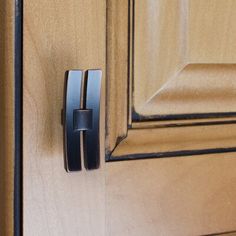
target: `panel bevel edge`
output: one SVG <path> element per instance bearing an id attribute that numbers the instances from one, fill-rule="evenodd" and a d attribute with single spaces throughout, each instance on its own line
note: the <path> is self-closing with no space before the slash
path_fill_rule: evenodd
<path id="1" fill-rule="evenodd" d="M 106 156 L 108 157 L 121 140 L 127 136 L 128 119 L 129 107 L 128 103 L 129 91 L 128 81 L 129 77 L 129 28 L 129 7 L 130 2 L 126 0 L 117 1 L 107 0 L 106 33 L 106 62 L 107 66 L 106 73 L 106 79 L 107 83 L 106 90 Z"/>
<path id="2" fill-rule="evenodd" d="M 154 128 L 149 129 L 145 128 L 135 129 L 129 129 L 127 138 L 122 141 L 110 156 L 109 161 L 124 160 L 130 160 L 151 158 L 174 157 L 181 156 L 181 157 L 193 155 L 198 155 L 229 152 L 236 152 L 236 146 L 235 142 L 236 132 L 236 126 L 230 123 L 228 124 L 214 124 L 210 125 L 175 127 Z"/>

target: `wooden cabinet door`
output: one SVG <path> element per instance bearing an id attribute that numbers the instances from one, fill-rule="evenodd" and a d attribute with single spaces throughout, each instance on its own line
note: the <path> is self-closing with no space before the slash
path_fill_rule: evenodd
<path id="1" fill-rule="evenodd" d="M 236 132 L 234 99 L 235 101 L 236 46 L 233 42 L 236 38 L 235 12 L 236 2 L 229 0 L 140 0 L 115 2 L 111 0 L 108 4 L 107 19 L 107 101 L 106 166 L 106 183 L 107 229 L 108 235 L 201 235 L 232 231 L 236 229 L 236 175 L 235 142 Z"/>
<path id="2" fill-rule="evenodd" d="M 23 235 L 118 235 L 202 235 L 236 231 L 236 140 L 236 107 L 235 103 L 236 47 L 234 43 L 236 36 L 236 5 L 234 0 L 96 0 L 41 1 L 31 0 L 24 0 L 23 38 Z M 101 120 L 101 167 L 97 170 L 66 173 L 63 166 L 63 135 L 60 117 L 63 104 L 64 72 L 70 69 L 93 69 L 100 68 L 103 72 Z"/>

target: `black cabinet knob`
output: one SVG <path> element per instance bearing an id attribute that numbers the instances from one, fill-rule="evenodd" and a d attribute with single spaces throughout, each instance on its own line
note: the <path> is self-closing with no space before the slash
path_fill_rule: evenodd
<path id="1" fill-rule="evenodd" d="M 100 105 L 101 83 L 102 74 L 101 70 L 88 70 L 84 72 L 80 70 L 71 70 L 66 72 L 65 80 L 64 101 L 64 106 L 62 115 L 63 117 L 62 122 L 64 129 L 64 150 L 65 168 L 67 172 L 74 171 L 78 171 L 82 169 L 81 164 L 81 156 L 84 156 L 84 164 L 86 169 L 90 170 L 99 168 L 100 162 L 100 131 L 99 127 L 100 113 Z"/>

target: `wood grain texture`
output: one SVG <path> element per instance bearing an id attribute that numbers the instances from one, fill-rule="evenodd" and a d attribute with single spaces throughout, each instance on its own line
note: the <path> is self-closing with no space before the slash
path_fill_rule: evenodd
<path id="1" fill-rule="evenodd" d="M 24 232 L 24 236 L 39 235 L 104 235 L 105 226 L 104 173 L 104 158 L 99 170 L 90 172 L 83 171 L 69 174 L 64 170 L 63 159 L 63 146 L 62 127 L 60 121 L 61 109 L 63 105 L 64 72 L 69 69 L 90 69 L 101 68 L 103 72 L 103 95 L 105 90 L 105 26 L 106 6 L 105 1 L 90 0 L 48 1 L 24 0 L 24 88 L 24 108 L 23 126 L 24 150 L 23 177 Z M 101 120 L 101 130 L 104 131 L 104 115 Z M 104 147 L 104 133 L 102 132 L 101 143 Z M 102 97 L 102 108 L 104 114 L 104 96 Z M 104 157 L 104 152 L 100 155 Z"/>
<path id="2" fill-rule="evenodd" d="M 0 69 L 0 235 L 13 235 L 13 217 L 14 215 L 13 208 L 14 174 L 14 30 L 14 1 L 8 1 L 2 0 L 0 3 Z"/>
<path id="3" fill-rule="evenodd" d="M 198 157 L 161 159 L 130 161 L 108 163 L 106 166 L 106 200 L 107 228 L 107 235 L 120 236 L 132 236 L 181 235 L 202 235 L 233 231 L 236 229 L 236 157 L 236 153 L 228 154 L 217 154 Z"/>
<path id="4" fill-rule="evenodd" d="M 155 156 L 155 153 L 162 153 L 162 157 L 166 153 L 172 152 L 198 150 L 203 150 L 219 148 L 236 148 L 235 140 L 236 136 L 236 124 L 228 124 L 226 125 L 216 125 L 173 127 L 156 128 L 140 129 L 132 129 L 128 131 L 128 137 L 122 141 L 118 147 L 114 151 L 111 158 L 114 159 L 129 155 L 129 156 L 134 158 L 136 154 L 137 155 L 142 154 L 143 157 L 151 155 L 151 156 Z"/>
<path id="5" fill-rule="evenodd" d="M 144 116 L 155 115 L 185 114 L 200 113 L 229 112 L 236 112 L 236 106 L 234 102 L 236 96 L 235 92 L 236 84 L 235 76 L 236 70 L 236 48 L 235 44 L 236 36 L 236 17 L 234 13 L 236 9 L 236 2 L 233 0 L 222 1 L 222 0 L 153 0 L 139 0 L 135 2 L 134 60 L 134 92 L 133 96 L 134 108 L 136 112 Z"/>
<path id="6" fill-rule="evenodd" d="M 129 1 L 125 0 L 117 1 L 111 0 L 107 0 L 107 23 L 106 21 L 107 28 L 107 55 L 106 59 L 107 65 L 107 83 L 106 106 L 106 149 L 110 152 L 118 144 L 121 139 L 125 137 L 127 133 L 128 117 L 129 83 L 128 85 L 129 71 L 129 9 Z M 119 114 L 119 120 L 117 118 Z"/>

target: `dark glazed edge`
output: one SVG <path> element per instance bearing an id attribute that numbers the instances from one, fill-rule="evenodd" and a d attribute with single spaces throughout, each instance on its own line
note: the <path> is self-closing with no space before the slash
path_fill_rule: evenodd
<path id="1" fill-rule="evenodd" d="M 181 114 L 157 115 L 153 115 L 145 116 L 140 114 L 136 112 L 134 108 L 132 108 L 132 121 L 134 122 L 138 122 L 157 121 L 162 121 L 185 120 L 202 119 L 221 118 L 223 118 L 236 117 L 236 112 L 221 112 L 215 113 L 217 112 L 207 113 L 193 113 Z"/>
<path id="2" fill-rule="evenodd" d="M 169 158 L 176 157 L 174 158 L 181 157 L 187 157 L 195 155 L 203 155 L 210 154 L 223 153 L 236 152 L 236 147 L 229 147 L 225 148 L 215 148 L 209 149 L 189 150 L 183 150 L 167 152 L 147 153 L 130 154 L 119 156 L 107 156 L 106 161 L 109 162 L 124 161 L 145 159 L 164 158 Z"/>
<path id="3" fill-rule="evenodd" d="M 23 216 L 22 205 L 23 207 L 22 198 L 23 194 L 22 187 L 23 189 L 22 175 L 22 171 L 23 167 L 22 162 L 23 162 L 22 153 L 23 148 L 22 141 L 23 137 L 22 133 L 23 115 L 23 101 L 22 97 L 23 79 L 23 0 L 15 0 L 15 15 L 14 46 L 14 97 L 14 131 L 15 129 L 14 144 L 15 148 L 14 155 L 14 212 L 14 235 L 17 236 L 23 235 Z"/>
<path id="4" fill-rule="evenodd" d="M 234 230 L 232 231 L 227 231 L 218 233 L 206 234 L 201 236 L 213 236 L 222 235 L 227 236 L 225 235 L 234 236 L 232 234 L 236 235 L 233 233 L 236 233 L 236 231 Z"/>

